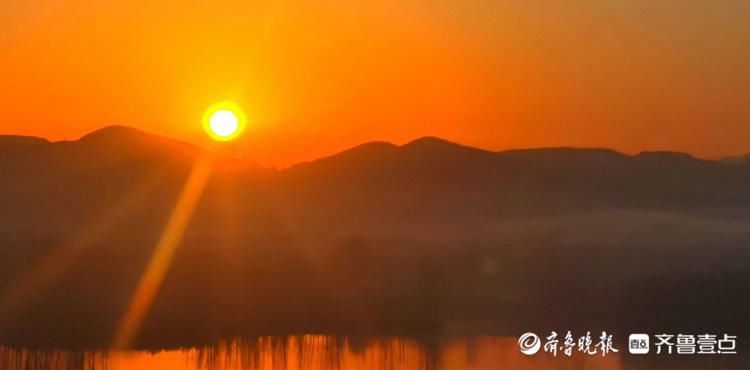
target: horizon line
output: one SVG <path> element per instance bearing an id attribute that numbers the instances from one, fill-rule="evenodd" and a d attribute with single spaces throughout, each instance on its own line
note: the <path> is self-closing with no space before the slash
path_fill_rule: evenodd
<path id="1" fill-rule="evenodd" d="M 79 142 L 94 134 L 113 129 L 124 129 L 144 135 L 159 138 L 194 147 L 199 150 L 216 153 L 224 157 L 239 160 L 255 162 L 260 167 L 280 170 L 332 157 L 369 144 L 386 144 L 398 148 L 403 148 L 422 140 L 427 140 L 431 139 L 460 147 L 496 154 L 525 151 L 557 150 L 608 151 L 628 157 L 636 157 L 644 154 L 657 153 L 685 155 L 697 160 L 712 162 L 723 162 L 750 157 L 750 153 L 713 158 L 702 157 L 686 151 L 666 150 L 641 150 L 632 154 L 606 146 L 576 146 L 570 145 L 510 148 L 498 150 L 494 150 L 460 143 L 432 135 L 419 136 L 400 145 L 386 140 L 378 140 L 366 141 L 332 153 L 315 158 L 296 162 L 283 166 L 273 165 L 269 166 L 263 165 L 256 159 L 243 156 L 229 155 L 211 149 L 199 144 L 189 141 L 155 133 L 123 124 L 111 124 L 91 131 L 75 139 L 52 140 L 43 136 L 16 134 L 0 134 L 0 138 L 9 137 L 29 138 L 41 140 L 50 144 Z"/>

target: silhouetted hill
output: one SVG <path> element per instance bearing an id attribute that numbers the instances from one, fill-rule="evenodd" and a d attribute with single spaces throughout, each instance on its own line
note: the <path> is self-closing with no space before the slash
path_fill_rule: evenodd
<path id="1" fill-rule="evenodd" d="M 725 158 L 721 160 L 721 163 L 728 165 L 739 166 L 750 166 L 750 155 L 744 155 L 746 156 L 731 157 Z"/>
<path id="2" fill-rule="evenodd" d="M 191 144 L 150 134 L 144 132 L 130 127 L 122 126 L 109 126 L 90 133 L 77 140 L 69 143 L 82 147 L 87 147 L 91 149 L 104 150 L 111 152 L 147 154 L 151 154 L 156 153 L 177 155 L 184 154 L 188 154 L 200 151 L 200 149 Z"/>
<path id="3" fill-rule="evenodd" d="M 159 141 L 164 142 L 176 141 L 169 139 L 146 133 L 146 132 L 131 127 L 120 125 L 111 125 L 94 131 L 81 137 L 78 141 L 83 142 L 104 142 L 115 145 L 121 145 L 134 144 L 139 145 L 145 142 L 155 142 Z"/>
<path id="4" fill-rule="evenodd" d="M 219 338 L 240 335 L 318 332 L 456 336 L 497 333 L 514 335 L 529 330 L 580 329 L 750 333 L 744 314 L 750 307 L 745 291 L 750 277 L 750 167 L 739 161 L 707 161 L 681 153 L 651 152 L 631 156 L 606 149 L 549 148 L 492 152 L 428 137 L 399 146 L 381 142 L 364 144 L 338 154 L 278 171 L 262 169 L 251 162 L 215 156 L 212 172 L 136 346 L 157 347 L 213 342 Z M 91 133 L 76 141 L 54 142 L 33 138 L 0 135 L 0 344 L 61 348 L 106 347 L 163 230 L 195 162 L 208 153 L 195 146 L 116 125 Z"/>
<path id="5" fill-rule="evenodd" d="M 13 151 L 20 150 L 28 150 L 34 147 L 38 147 L 45 144 L 50 143 L 45 139 L 34 137 L 11 135 L 2 135 L 0 138 L 0 148 L 6 153 Z"/>
<path id="6" fill-rule="evenodd" d="M 389 204 L 400 209 L 413 203 L 428 215 L 443 215 L 451 217 L 457 213 L 471 213 L 520 216 L 551 212 L 600 209 L 599 208 L 656 209 L 682 212 L 720 210 L 745 212 L 750 204 L 750 171 L 741 166 L 726 166 L 723 162 L 702 160 L 683 153 L 647 152 L 632 156 L 605 149 L 550 148 L 493 152 L 463 146 L 434 138 L 422 138 L 400 147 L 382 143 L 367 144 L 331 157 L 295 166 L 278 175 L 294 183 L 305 177 L 303 192 L 316 193 L 315 199 L 333 204 L 334 198 L 349 197 L 353 203 L 375 201 L 377 205 L 367 204 L 362 207 L 384 207 Z"/>

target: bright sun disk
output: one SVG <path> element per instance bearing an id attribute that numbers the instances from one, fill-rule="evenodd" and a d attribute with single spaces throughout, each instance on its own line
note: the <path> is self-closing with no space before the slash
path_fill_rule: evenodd
<path id="1" fill-rule="evenodd" d="M 219 110 L 211 115 L 209 121 L 209 125 L 212 132 L 218 136 L 223 137 L 228 137 L 235 133 L 239 126 L 238 120 L 235 114 L 228 110 Z"/>
<path id="2" fill-rule="evenodd" d="M 203 116 L 203 126 L 207 134 L 216 141 L 227 141 L 235 139 L 244 129 L 246 122 L 246 117 L 241 109 L 234 103 L 226 101 L 219 103 L 213 105 L 206 110 Z"/>

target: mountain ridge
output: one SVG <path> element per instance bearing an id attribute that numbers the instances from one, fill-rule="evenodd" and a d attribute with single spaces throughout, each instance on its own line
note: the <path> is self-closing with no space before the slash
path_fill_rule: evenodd
<path id="1" fill-rule="evenodd" d="M 509 149 L 496 151 L 470 146 L 433 136 L 423 136 L 399 145 L 384 141 L 369 141 L 326 156 L 296 163 L 282 169 L 282 171 L 303 166 L 320 161 L 326 161 L 339 157 L 348 157 L 352 159 L 358 157 L 378 155 L 388 156 L 398 152 L 420 153 L 424 155 L 455 154 L 459 152 L 466 154 L 470 153 L 511 158 L 521 156 L 544 157 L 552 155 L 570 159 L 587 155 L 610 159 L 621 158 L 668 158 L 672 160 L 693 161 L 742 165 L 748 163 L 747 156 L 739 156 L 716 159 L 699 158 L 690 153 L 664 150 L 644 151 L 631 155 L 610 148 L 594 147 L 576 147 L 568 146 Z M 0 135 L 0 150 L 9 145 L 17 148 L 30 145 L 55 144 L 91 144 L 99 146 L 111 146 L 120 147 L 129 145 L 153 150 L 166 151 L 167 148 L 158 148 L 159 144 L 176 148 L 183 153 L 206 151 L 211 150 L 192 143 L 151 133 L 125 125 L 110 125 L 93 131 L 75 140 L 51 141 L 41 137 L 21 135 Z M 237 160 L 255 161 L 235 158 Z"/>
<path id="2" fill-rule="evenodd" d="M 734 328 L 748 334 L 746 293 L 750 272 L 736 263 L 750 259 L 750 172 L 747 168 L 666 152 L 631 156 L 608 149 L 547 148 L 491 152 L 427 136 L 401 145 L 382 142 L 366 143 L 334 155 L 281 170 L 256 173 L 232 164 L 233 158 L 217 157 L 183 234 L 178 251 L 135 345 L 147 348 L 195 344 L 237 336 L 305 332 L 404 335 L 439 334 L 452 323 L 470 319 L 493 324 L 477 335 L 497 333 L 511 335 L 534 328 L 529 323 L 549 327 L 628 329 L 650 325 L 656 328 Z M 0 137 L 0 307 L 0 343 L 31 347 L 106 347 L 191 177 L 197 155 L 206 149 L 124 127 L 102 129 L 75 141 L 51 143 L 39 138 Z M 4 289 L 51 256 L 66 255 L 66 268 L 49 275 L 43 287 L 24 300 L 3 299 Z M 601 315 L 602 296 L 621 303 L 611 315 Z M 712 302 L 731 302 L 736 305 L 719 311 Z M 650 308 L 639 303 L 645 298 L 658 305 Z M 557 305 L 567 299 L 577 305 Z"/>

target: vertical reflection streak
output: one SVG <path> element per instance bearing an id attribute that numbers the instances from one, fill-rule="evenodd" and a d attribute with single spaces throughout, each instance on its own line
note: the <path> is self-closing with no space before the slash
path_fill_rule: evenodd
<path id="1" fill-rule="evenodd" d="M 564 370 L 579 369 L 624 370 L 622 355 L 616 354 L 605 357 L 576 354 L 572 357 L 553 357 L 547 353 L 528 357 L 518 351 L 517 338 L 501 337 L 483 337 L 443 342 L 437 350 L 434 365 L 427 358 L 427 349 L 415 341 L 404 338 L 374 338 L 367 340 L 363 347 L 353 348 L 347 339 L 320 335 L 306 335 L 286 337 L 262 337 L 255 340 L 238 339 L 208 347 L 155 351 L 134 351 L 73 353 L 61 351 L 49 352 L 11 349 L 0 346 L 0 370 L 132 370 L 148 369 L 171 370 L 457 370 L 488 370 L 503 369 L 526 370 Z M 715 368 L 715 359 L 701 359 L 688 359 L 691 368 Z M 736 363 L 728 364 L 720 368 L 749 368 L 738 358 Z M 645 366 L 649 368 L 675 368 L 662 362 L 660 366 Z M 627 369 L 640 369 L 645 367 L 635 364 Z"/>

